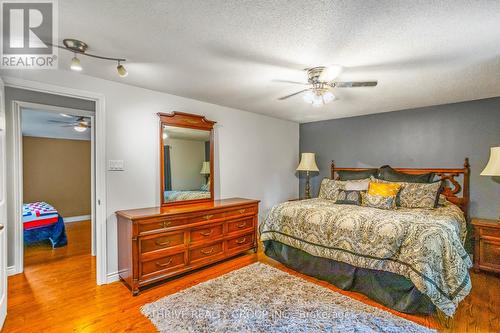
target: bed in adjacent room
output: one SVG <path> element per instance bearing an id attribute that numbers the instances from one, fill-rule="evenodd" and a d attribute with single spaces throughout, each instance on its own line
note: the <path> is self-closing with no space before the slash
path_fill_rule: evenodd
<path id="1" fill-rule="evenodd" d="M 381 209 L 366 202 L 362 204 L 352 204 L 348 200 L 357 200 L 356 194 L 365 199 L 366 192 L 356 193 L 344 190 L 346 182 L 323 179 L 319 198 L 286 202 L 273 207 L 264 223 L 260 227 L 261 239 L 264 243 L 267 255 L 298 271 L 330 282 L 343 289 L 360 292 L 382 304 L 399 311 L 409 313 L 434 313 L 437 309 L 447 316 L 452 316 L 461 300 L 470 293 L 471 285 L 468 269 L 473 265 L 464 247 L 466 236 L 466 221 L 469 196 L 468 191 L 469 167 L 467 159 L 464 168 L 456 169 L 392 169 L 410 175 L 432 174 L 438 180 L 420 185 L 396 180 L 388 181 L 370 178 L 368 184 L 404 184 L 397 197 L 398 205 L 391 209 Z M 332 163 L 332 180 L 337 171 L 362 172 L 367 169 L 342 168 L 336 169 Z M 433 188 L 436 194 L 427 198 L 419 192 L 421 188 Z M 329 197 L 335 192 L 335 201 Z"/>
<path id="2" fill-rule="evenodd" d="M 24 240 L 25 246 L 43 241 L 50 241 L 53 248 L 61 247 L 67 245 L 67 240 L 63 218 L 54 207 L 47 203 L 43 202 L 36 202 L 32 203 L 27 203 L 23 204 L 23 218 Z"/>

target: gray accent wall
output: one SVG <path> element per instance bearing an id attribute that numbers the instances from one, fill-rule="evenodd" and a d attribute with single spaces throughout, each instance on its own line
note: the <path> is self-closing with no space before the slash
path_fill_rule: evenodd
<path id="1" fill-rule="evenodd" d="M 472 217 L 497 218 L 500 214 L 500 177 L 487 177 L 479 175 L 489 159 L 490 147 L 500 146 L 500 98 L 487 99 L 363 116 L 300 124 L 300 152 L 314 152 L 320 172 L 311 181 L 313 197 L 317 195 L 321 178 L 330 177 L 330 164 L 333 159 L 338 167 L 378 167 L 387 163 L 393 167 L 442 168 L 463 167 L 464 157 L 469 157 L 471 166 L 470 186 L 471 198 L 470 211 Z M 300 194 L 304 194 L 304 179 L 300 178 Z"/>

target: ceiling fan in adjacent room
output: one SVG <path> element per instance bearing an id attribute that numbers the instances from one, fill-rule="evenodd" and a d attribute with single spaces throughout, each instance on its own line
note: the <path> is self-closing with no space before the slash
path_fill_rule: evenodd
<path id="1" fill-rule="evenodd" d="M 52 120 L 48 120 L 50 121 L 48 122 L 61 124 L 61 127 L 73 127 L 74 130 L 78 132 L 85 132 L 86 130 L 91 128 L 91 125 L 90 118 L 81 116 L 75 116 L 71 115 L 61 114 L 61 116 L 68 118 L 68 121 Z"/>
<path id="2" fill-rule="evenodd" d="M 306 70 L 308 78 L 308 82 L 297 82 L 293 81 L 277 80 L 277 82 L 282 82 L 295 84 L 308 85 L 311 87 L 279 98 L 279 100 L 284 100 L 297 95 L 304 93 L 303 98 L 305 102 L 311 104 L 315 107 L 319 107 L 335 100 L 335 96 L 331 90 L 335 88 L 373 87 L 377 85 L 378 81 L 346 82 L 338 82 L 333 80 L 342 72 L 342 66 L 332 66 L 328 67 L 320 66 L 307 69 Z"/>

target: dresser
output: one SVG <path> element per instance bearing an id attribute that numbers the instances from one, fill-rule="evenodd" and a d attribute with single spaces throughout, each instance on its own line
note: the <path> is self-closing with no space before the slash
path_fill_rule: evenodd
<path id="1" fill-rule="evenodd" d="M 257 251 L 258 200 L 233 198 L 199 203 L 187 203 L 183 205 L 178 205 L 139 209 L 117 211 L 118 247 L 118 256 L 119 276 L 131 290 L 133 295 L 137 295 L 141 287 L 208 265 L 239 254 L 249 250 Z"/>
<path id="2" fill-rule="evenodd" d="M 481 270 L 500 273 L 500 222 L 497 220 L 483 219 L 473 218 L 472 223 L 474 230 L 474 269 L 476 272 Z"/>

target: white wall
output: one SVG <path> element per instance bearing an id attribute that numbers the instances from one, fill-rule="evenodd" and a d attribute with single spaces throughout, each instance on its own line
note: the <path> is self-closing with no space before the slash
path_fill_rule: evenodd
<path id="1" fill-rule="evenodd" d="M 203 184 L 204 176 L 200 174 L 202 164 L 205 159 L 205 142 L 201 141 L 178 139 L 168 139 L 164 142 L 170 146 L 170 160 L 171 168 L 172 190 L 179 191 L 199 190 Z"/>
<path id="2" fill-rule="evenodd" d="M 20 77 L 34 81 L 39 81 L 61 86 L 95 92 L 105 95 L 106 101 L 106 151 L 107 159 L 123 159 L 125 163 L 125 172 L 107 172 L 107 274 L 117 272 L 117 248 L 115 211 L 119 210 L 159 205 L 160 201 L 158 119 L 155 113 L 162 112 L 180 111 L 204 115 L 209 119 L 216 121 L 214 162 L 216 198 L 241 197 L 260 199 L 261 219 L 272 205 L 298 195 L 298 183 L 294 173 L 299 157 L 299 124 L 234 109 L 99 79 L 72 72 L 51 70 L 39 71 L 5 71 L 0 71 L 0 75 Z"/>

